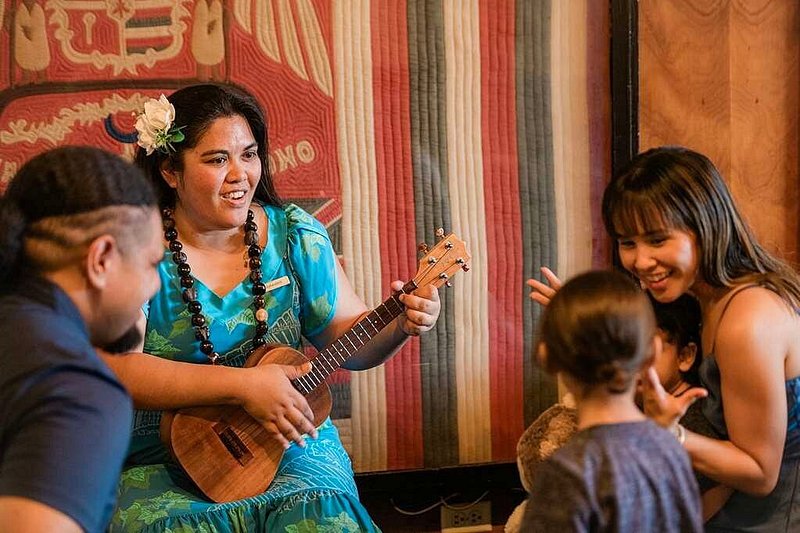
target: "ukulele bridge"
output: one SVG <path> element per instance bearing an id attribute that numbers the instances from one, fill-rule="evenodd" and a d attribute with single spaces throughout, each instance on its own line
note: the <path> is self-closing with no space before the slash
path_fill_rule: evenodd
<path id="1" fill-rule="evenodd" d="M 213 430 L 232 457 L 238 461 L 243 467 L 253 459 L 253 455 L 243 440 L 239 437 L 231 426 L 223 422 L 219 422 L 213 426 Z"/>

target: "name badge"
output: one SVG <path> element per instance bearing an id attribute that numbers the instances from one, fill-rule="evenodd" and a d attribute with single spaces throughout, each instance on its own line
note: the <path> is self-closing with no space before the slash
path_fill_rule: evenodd
<path id="1" fill-rule="evenodd" d="M 267 293 L 272 290 L 276 289 L 289 284 L 290 282 L 288 276 L 283 276 L 283 277 L 275 279 L 265 284 Z"/>

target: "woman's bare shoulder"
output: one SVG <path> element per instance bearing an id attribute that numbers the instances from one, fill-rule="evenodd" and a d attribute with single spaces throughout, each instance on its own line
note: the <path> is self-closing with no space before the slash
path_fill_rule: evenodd
<path id="1" fill-rule="evenodd" d="M 757 321 L 766 320 L 788 319 L 792 320 L 797 318 L 797 314 L 786 300 L 774 291 L 766 287 L 754 285 L 739 288 L 735 287 L 730 291 L 731 297 L 722 299 L 718 305 L 726 307 L 720 322 L 727 322 L 738 321 L 744 318 Z"/>
<path id="2" fill-rule="evenodd" d="M 754 358 L 763 363 L 766 358 L 782 360 L 788 358 L 795 358 L 794 353 L 798 354 L 798 359 L 800 364 L 800 317 L 783 298 L 768 288 L 754 286 L 738 292 L 731 298 L 718 322 L 715 346 L 715 354 L 718 358 L 727 354 L 740 359 Z"/>

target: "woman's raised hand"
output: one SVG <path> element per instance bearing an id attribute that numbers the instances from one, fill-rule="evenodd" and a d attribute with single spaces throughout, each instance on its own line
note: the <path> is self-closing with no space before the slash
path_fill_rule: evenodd
<path id="1" fill-rule="evenodd" d="M 289 382 L 311 371 L 312 366 L 309 361 L 300 366 L 265 364 L 243 369 L 248 374 L 249 380 L 246 386 L 242 388 L 242 406 L 248 413 L 262 424 L 268 432 L 285 448 L 289 447 L 292 440 L 302 447 L 306 446 L 302 434 L 307 434 L 313 438 L 317 439 L 317 431 L 314 424 L 314 415 L 304 396 Z"/>
<path id="2" fill-rule="evenodd" d="M 561 280 L 547 267 L 540 267 L 540 271 L 546 280 L 546 284 L 535 279 L 530 279 L 526 282 L 531 288 L 530 298 L 543 306 L 547 306 L 557 290 L 561 288 L 562 284 Z"/>
<path id="3" fill-rule="evenodd" d="M 417 336 L 433 328 L 437 322 L 441 307 L 437 288 L 431 284 L 419 288 L 409 294 L 402 294 L 398 297 L 406 308 L 401 316 L 400 327 L 406 335 Z M 395 281 L 390 285 L 393 291 L 400 291 L 405 283 L 401 281 Z"/>

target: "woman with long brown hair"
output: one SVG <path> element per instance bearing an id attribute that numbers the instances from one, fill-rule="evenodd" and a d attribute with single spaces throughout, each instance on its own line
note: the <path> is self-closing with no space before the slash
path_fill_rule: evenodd
<path id="1" fill-rule="evenodd" d="M 728 502 L 705 524 L 708 531 L 800 531 L 800 315 L 800 279 L 795 271 L 760 245 L 740 213 L 720 173 L 706 156 L 682 147 L 661 147 L 639 154 L 606 188 L 603 199 L 603 218 L 608 233 L 615 240 L 621 263 L 657 301 L 669 302 L 688 292 L 699 299 L 703 317 L 702 338 L 704 359 L 700 371 L 702 386 L 709 391 L 702 410 L 722 439 L 705 438 L 674 424 L 686 407 L 686 398 L 676 399 L 664 393 L 650 371 L 647 409 L 658 421 L 677 430 L 696 470 L 735 490 Z M 530 280 L 533 299 L 545 304 L 561 283 L 549 270 L 544 272 L 548 284 Z"/>

